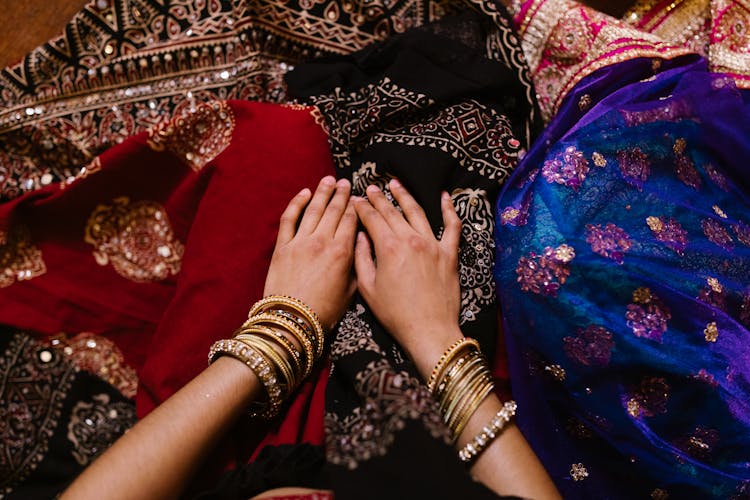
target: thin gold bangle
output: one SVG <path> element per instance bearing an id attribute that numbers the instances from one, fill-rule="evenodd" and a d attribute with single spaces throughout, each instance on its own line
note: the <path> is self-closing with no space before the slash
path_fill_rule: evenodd
<path id="1" fill-rule="evenodd" d="M 249 316 L 255 316 L 263 307 L 271 305 L 284 305 L 298 312 L 313 328 L 317 337 L 317 344 L 316 357 L 322 355 L 325 339 L 324 330 L 317 314 L 305 303 L 293 297 L 282 295 L 271 295 L 264 298 L 254 304 L 249 313 Z"/>
<path id="2" fill-rule="evenodd" d="M 455 356 L 458 351 L 462 350 L 463 346 L 468 345 L 474 345 L 478 351 L 479 349 L 479 345 L 477 341 L 467 337 L 465 337 L 453 343 L 443 354 L 438 361 L 433 370 L 427 384 L 428 390 L 432 393 L 436 384 L 445 368 Z"/>
<path id="3" fill-rule="evenodd" d="M 314 352 L 314 347 L 310 339 L 305 335 L 297 324 L 283 317 L 266 313 L 262 313 L 251 317 L 243 324 L 242 328 L 248 328 L 256 325 L 271 324 L 279 327 L 292 334 L 299 340 L 305 351 L 306 362 L 304 372 L 304 377 L 308 376 L 316 359 Z"/>
<path id="4" fill-rule="evenodd" d="M 242 332 L 234 336 L 235 339 L 242 341 L 251 337 L 256 336 L 271 341 L 281 349 L 284 351 L 294 373 L 295 380 L 301 379 L 302 373 L 302 368 L 300 363 L 295 354 L 295 352 L 287 338 L 287 343 L 282 342 L 280 337 L 269 331 L 269 328 L 257 326 Z"/>

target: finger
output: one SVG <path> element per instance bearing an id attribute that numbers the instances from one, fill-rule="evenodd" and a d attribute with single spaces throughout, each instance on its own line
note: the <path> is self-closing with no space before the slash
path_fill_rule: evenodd
<path id="1" fill-rule="evenodd" d="M 335 187 L 335 180 L 333 176 L 325 176 L 320 182 L 311 200 L 306 208 L 298 229 L 298 233 L 308 234 L 314 231 L 318 224 L 323 214 L 333 192 Z"/>
<path id="2" fill-rule="evenodd" d="M 281 216 L 277 240 L 277 245 L 285 244 L 293 238 L 295 234 L 297 222 L 302 212 L 310 199 L 311 191 L 307 188 L 305 188 L 298 193 L 292 199 Z"/>
<path id="3" fill-rule="evenodd" d="M 358 221 L 356 212 L 353 203 L 350 199 L 340 220 L 333 239 L 340 239 L 353 245 Z"/>
<path id="4" fill-rule="evenodd" d="M 368 292 L 374 282 L 376 271 L 376 267 L 372 255 L 372 247 L 368 237 L 362 232 L 358 232 L 355 248 L 355 256 L 354 261 L 358 287 L 362 294 L 367 301 Z"/>
<path id="5" fill-rule="evenodd" d="M 389 184 L 392 193 L 402 210 L 405 217 L 408 222 L 416 231 L 425 236 L 434 236 L 431 228 L 424 211 L 421 207 L 406 189 L 397 179 L 392 179 Z"/>
<path id="6" fill-rule="evenodd" d="M 450 250 L 457 253 L 461 235 L 462 223 L 456 212 L 450 196 L 447 192 L 443 192 L 441 198 L 441 206 L 444 228 L 443 234 L 441 240 L 441 245 Z"/>
<path id="7" fill-rule="evenodd" d="M 336 184 L 335 192 L 333 196 L 325 209 L 324 213 L 315 231 L 321 231 L 333 237 L 336 232 L 340 221 L 348 205 L 351 189 L 351 185 L 347 179 L 340 179 Z"/>
<path id="8" fill-rule="evenodd" d="M 379 212 L 381 216 L 388 224 L 393 231 L 402 232 L 410 228 L 404 217 L 385 196 L 383 192 L 376 186 L 370 184 L 366 190 L 368 199 L 373 207 Z"/>
<path id="9" fill-rule="evenodd" d="M 380 241 L 384 238 L 393 233 L 391 229 L 380 213 L 373 207 L 369 201 L 355 196 L 353 199 L 353 204 L 358 217 L 374 242 Z"/>

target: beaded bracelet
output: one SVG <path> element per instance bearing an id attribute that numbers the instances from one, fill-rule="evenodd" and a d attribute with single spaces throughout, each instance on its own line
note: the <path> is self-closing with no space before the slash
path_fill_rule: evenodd
<path id="1" fill-rule="evenodd" d="M 482 452 L 501 434 L 507 424 L 515 415 L 517 407 L 516 402 L 511 400 L 505 403 L 502 408 L 493 418 L 488 425 L 484 427 L 480 433 L 476 436 L 460 450 L 458 454 L 461 461 L 465 463 L 469 463 L 473 460 Z"/>
<path id="2" fill-rule="evenodd" d="M 241 341 L 252 336 L 259 336 L 267 339 L 273 342 L 287 354 L 295 375 L 295 379 L 301 379 L 303 374 L 302 359 L 301 353 L 297 350 L 290 340 L 285 337 L 282 333 L 271 328 L 258 325 L 241 331 L 234 336 L 234 338 Z"/>
<path id="3" fill-rule="evenodd" d="M 257 409 L 251 409 L 251 416 L 260 416 L 266 418 L 271 418 L 277 414 L 281 407 L 282 401 L 282 392 L 273 368 L 266 358 L 256 350 L 239 341 L 232 339 L 224 339 L 216 342 L 210 347 L 208 359 L 210 365 L 221 355 L 228 355 L 237 359 L 247 365 L 257 376 L 267 393 L 269 398 L 268 403 L 255 403 Z"/>

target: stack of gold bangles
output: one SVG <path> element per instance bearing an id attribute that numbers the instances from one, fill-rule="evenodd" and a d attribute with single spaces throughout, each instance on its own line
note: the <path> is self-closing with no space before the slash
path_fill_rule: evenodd
<path id="1" fill-rule="evenodd" d="M 427 383 L 427 387 L 437 400 L 444 420 L 452 432 L 455 442 L 477 409 L 494 388 L 492 377 L 486 361 L 476 340 L 464 337 L 450 346 L 437 362 Z M 460 459 L 466 463 L 475 459 L 494 439 L 500 435 L 505 425 L 515 415 L 516 403 L 509 400 L 480 433 L 459 452 Z"/>
<path id="2" fill-rule="evenodd" d="M 241 361 L 253 370 L 268 394 L 268 402 L 251 409 L 251 414 L 270 419 L 279 412 L 283 401 L 311 371 L 314 363 L 322 354 L 325 340 L 322 326 L 316 314 L 305 304 L 299 300 L 288 296 L 273 295 L 266 297 L 254 304 L 248 315 L 248 319 L 235 333 L 234 338 L 217 341 L 211 346 L 208 357 L 210 364 L 222 355 L 228 355 Z M 301 352 L 290 339 L 291 336 L 301 348 Z"/>

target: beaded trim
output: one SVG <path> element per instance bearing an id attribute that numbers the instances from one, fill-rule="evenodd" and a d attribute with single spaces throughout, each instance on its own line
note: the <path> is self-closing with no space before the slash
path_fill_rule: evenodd
<path id="1" fill-rule="evenodd" d="M 505 403 L 488 425 L 484 427 L 480 433 L 476 436 L 460 450 L 458 454 L 461 461 L 465 463 L 471 462 L 493 442 L 502 432 L 509 421 L 515 416 L 517 408 L 516 402 L 512 400 Z"/>

